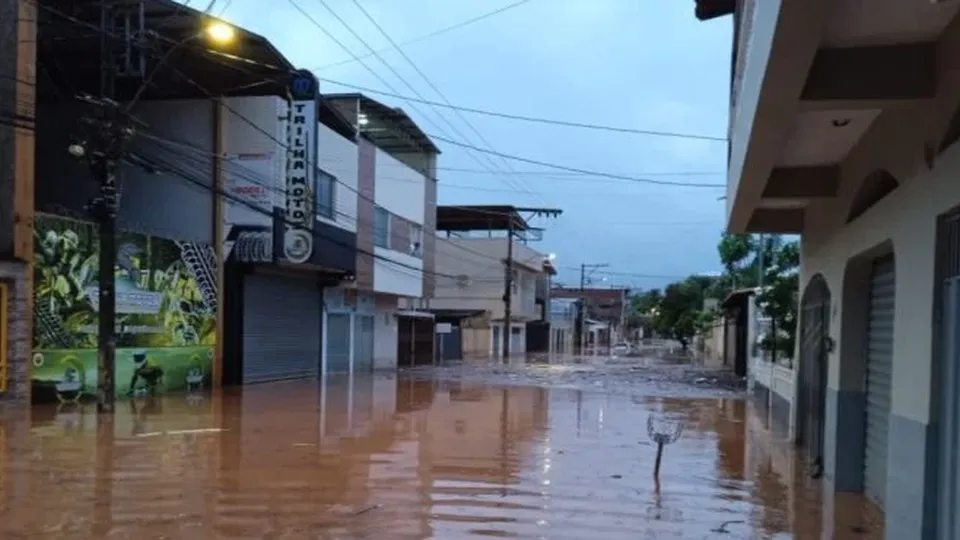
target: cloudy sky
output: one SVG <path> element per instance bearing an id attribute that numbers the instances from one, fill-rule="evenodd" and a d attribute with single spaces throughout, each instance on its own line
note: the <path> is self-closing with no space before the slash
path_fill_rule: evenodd
<path id="1" fill-rule="evenodd" d="M 311 22 L 288 0 L 271 1 L 267 10 L 263 0 L 218 0 L 212 12 L 269 38 L 291 61 L 331 81 L 443 102 L 430 83 L 455 105 L 528 116 L 645 130 L 723 137 L 726 128 L 731 37 L 731 21 L 697 22 L 692 1 L 628 0 L 356 0 L 417 66 L 407 61 L 352 0 L 292 0 L 315 20 Z M 437 142 L 443 153 L 439 159 L 440 204 L 507 204 L 562 208 L 561 218 L 536 223 L 547 228 L 540 250 L 556 254 L 562 283 L 576 285 L 581 262 L 611 265 L 593 276 L 610 284 L 650 289 L 690 273 L 716 271 L 719 265 L 715 247 L 724 219 L 723 189 L 666 186 L 558 171 Z M 537 161 L 634 178 L 722 185 L 726 143 L 699 139 L 651 136 L 528 123 L 462 112 L 470 127 L 453 111 L 370 93 L 371 97 L 406 110 L 426 133 Z M 431 36 L 436 32 L 513 4 L 518 4 L 488 18 Z M 322 92 L 348 92 L 356 89 L 322 80 Z M 341 44 L 324 35 L 323 27 Z"/>

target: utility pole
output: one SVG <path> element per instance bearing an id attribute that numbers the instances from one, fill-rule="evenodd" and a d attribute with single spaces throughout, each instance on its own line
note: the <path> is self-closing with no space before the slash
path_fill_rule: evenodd
<path id="1" fill-rule="evenodd" d="M 71 145 L 70 152 L 75 155 L 85 156 L 92 173 L 99 186 L 99 193 L 87 206 L 98 227 L 99 238 L 98 273 L 98 412 L 112 412 L 115 399 L 115 387 L 114 383 L 116 348 L 115 324 L 116 320 L 115 270 L 116 264 L 117 217 L 119 202 L 116 178 L 116 169 L 123 156 L 124 148 L 133 131 L 128 125 L 117 103 L 107 98 L 86 98 L 96 111 L 83 120 L 89 129 L 87 139 L 83 144 Z"/>
<path id="2" fill-rule="evenodd" d="M 100 96 L 96 98 L 89 96 L 79 96 L 94 110 L 82 119 L 85 138 L 80 142 L 69 146 L 69 152 L 76 157 L 85 159 L 99 187 L 98 195 L 86 206 L 97 225 L 99 237 L 98 270 L 98 397 L 97 406 L 98 412 L 113 412 L 115 399 L 116 338 L 115 334 L 116 314 L 115 274 L 116 258 L 116 224 L 119 201 L 116 178 L 116 169 L 123 156 L 125 144 L 133 133 L 118 103 L 113 100 L 115 78 L 114 45 L 110 40 L 112 11 L 106 0 L 100 1 Z"/>
<path id="3" fill-rule="evenodd" d="M 604 268 L 610 265 L 605 263 L 592 264 L 582 263 L 580 275 L 580 288 L 579 286 L 581 305 L 580 328 L 580 354 L 583 354 L 586 347 L 586 321 L 588 312 L 587 305 L 587 298 L 585 290 L 588 281 L 593 272 L 599 269 Z"/>
<path id="4" fill-rule="evenodd" d="M 518 214 L 523 213 L 529 213 L 531 217 L 558 217 L 563 211 L 558 209 L 522 207 L 515 207 L 506 215 L 507 223 L 507 251 L 505 265 L 504 292 L 503 296 L 504 308 L 504 316 L 502 332 L 502 362 L 508 363 L 511 349 L 510 342 L 512 335 L 511 331 L 513 274 L 513 238 L 518 228 L 524 231 L 529 230 L 526 221 Z"/>
<path id="5" fill-rule="evenodd" d="M 511 308 L 512 302 L 513 272 L 513 247 L 514 225 L 512 215 L 508 219 L 507 252 L 505 270 L 505 280 L 503 300 L 504 304 L 504 317 L 502 335 L 502 362 L 506 363 L 509 361 L 510 353 L 511 326 L 512 312 Z"/>

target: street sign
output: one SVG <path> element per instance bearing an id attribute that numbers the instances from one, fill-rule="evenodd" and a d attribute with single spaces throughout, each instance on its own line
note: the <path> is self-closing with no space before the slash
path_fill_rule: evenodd
<path id="1" fill-rule="evenodd" d="M 452 332 L 452 323 L 437 323 L 435 332 L 438 334 L 447 334 Z"/>

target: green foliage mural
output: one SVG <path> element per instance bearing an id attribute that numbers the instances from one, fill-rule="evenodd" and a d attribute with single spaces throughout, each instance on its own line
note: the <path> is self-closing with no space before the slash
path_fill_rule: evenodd
<path id="1" fill-rule="evenodd" d="M 208 385 L 216 336 L 216 305 L 215 256 L 210 246 L 124 231 L 118 239 L 118 260 L 115 272 L 117 295 L 117 331 L 118 343 L 116 377 L 118 395 L 194 389 Z M 95 224 L 49 215 L 38 215 L 35 224 L 33 392 L 36 400 L 74 400 L 96 393 L 98 291 L 98 251 L 97 230 Z"/>

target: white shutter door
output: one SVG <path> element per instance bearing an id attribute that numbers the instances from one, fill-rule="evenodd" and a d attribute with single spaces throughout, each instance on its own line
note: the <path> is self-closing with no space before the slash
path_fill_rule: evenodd
<path id="1" fill-rule="evenodd" d="M 871 290 L 869 302 L 868 343 L 866 381 L 865 455 L 864 460 L 864 493 L 883 508 L 886 492 L 889 418 L 891 395 L 894 323 L 895 287 L 894 259 L 885 258 L 875 261 L 871 279 Z"/>

